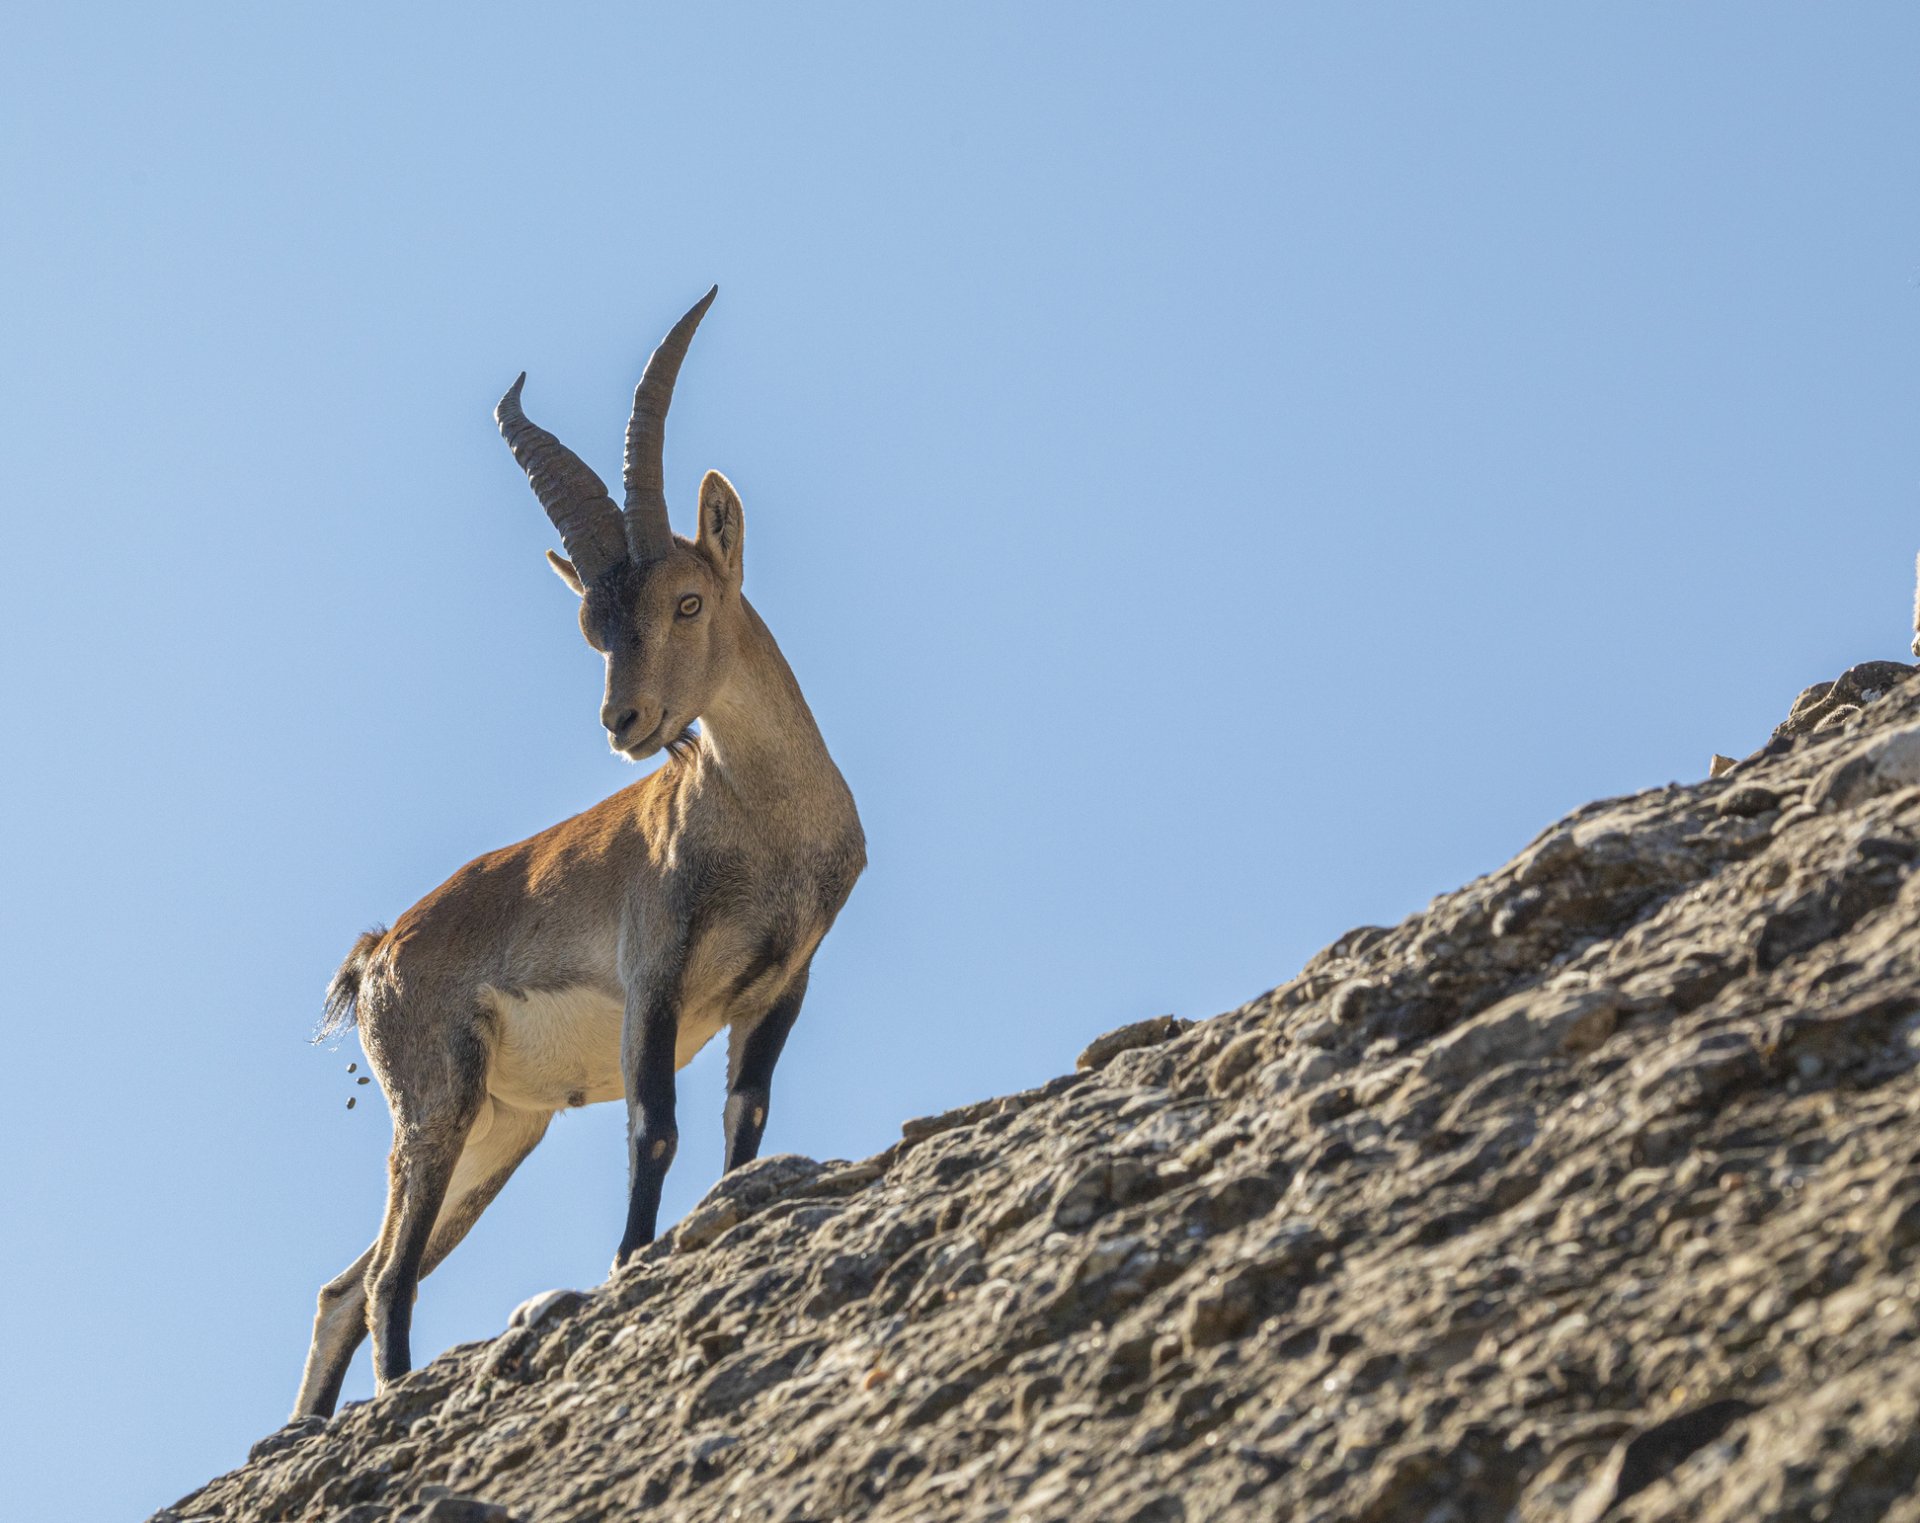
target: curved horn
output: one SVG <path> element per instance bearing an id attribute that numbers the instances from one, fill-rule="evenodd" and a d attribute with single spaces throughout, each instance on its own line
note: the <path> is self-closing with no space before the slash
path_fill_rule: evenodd
<path id="1" fill-rule="evenodd" d="M 664 554 L 673 544 L 663 481 L 664 427 L 677 375 L 695 330 L 717 294 L 717 284 L 676 323 L 649 359 L 636 393 L 627 432 L 624 477 L 626 500 L 624 516 L 629 551 L 640 562 Z"/>
<path id="2" fill-rule="evenodd" d="M 566 551 L 583 581 L 590 582 L 608 568 L 626 559 L 629 551 L 618 511 L 600 477 L 552 434 L 527 420 L 518 400 L 526 378 L 524 371 L 497 405 L 494 420 L 560 536 Z"/>

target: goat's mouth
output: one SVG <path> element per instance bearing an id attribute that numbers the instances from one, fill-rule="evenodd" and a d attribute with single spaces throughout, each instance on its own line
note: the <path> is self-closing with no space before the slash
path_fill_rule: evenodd
<path id="1" fill-rule="evenodd" d="M 690 726 L 689 722 L 676 722 L 663 715 L 661 722 L 645 736 L 627 745 L 614 744 L 613 749 L 624 758 L 634 762 L 644 761 L 663 749 L 674 747 L 689 734 Z"/>

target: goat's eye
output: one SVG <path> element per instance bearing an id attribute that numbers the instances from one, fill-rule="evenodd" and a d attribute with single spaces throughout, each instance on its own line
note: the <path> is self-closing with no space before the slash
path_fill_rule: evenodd
<path id="1" fill-rule="evenodd" d="M 690 594 L 683 597 L 678 604 L 678 613 L 680 617 L 691 618 L 700 612 L 702 605 L 702 600 L 698 595 Z"/>

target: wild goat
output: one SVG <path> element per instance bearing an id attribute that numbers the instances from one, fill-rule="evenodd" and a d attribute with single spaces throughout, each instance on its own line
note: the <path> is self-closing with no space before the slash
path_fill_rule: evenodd
<path id="1" fill-rule="evenodd" d="M 702 479 L 696 538 L 672 534 L 662 482 L 664 424 L 680 363 L 715 290 L 675 325 L 649 360 L 636 392 L 626 443 L 624 512 L 589 466 L 521 411 L 522 374 L 498 406 L 495 420 L 567 550 L 548 559 L 580 599 L 580 628 L 607 663 L 602 721 L 614 750 L 635 761 L 669 750 L 663 767 L 581 815 L 467 865 L 383 931 L 362 935 L 329 987 L 323 1033 L 357 1025 L 395 1123 L 385 1216 L 375 1244 L 322 1289 L 295 1415 L 331 1413 L 353 1353 L 370 1328 L 380 1388 L 410 1369 L 410 1319 L 418 1282 L 453 1249 L 542 1136 L 556 1109 L 625 1097 L 628 1108 L 630 1200 L 615 1267 L 654 1238 L 662 1184 L 676 1151 L 675 1074 L 723 1026 L 730 1037 L 724 1168 L 754 1159 L 766 1124 L 771 1074 L 803 1001 L 812 958 L 866 862 L 855 803 L 771 634 L 742 594 L 743 511 L 735 488 L 717 471 Z"/>

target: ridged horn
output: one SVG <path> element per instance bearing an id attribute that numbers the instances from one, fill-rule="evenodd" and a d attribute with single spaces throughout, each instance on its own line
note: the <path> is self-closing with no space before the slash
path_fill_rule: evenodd
<path id="1" fill-rule="evenodd" d="M 538 500 L 559 532 L 566 552 L 584 582 L 628 558 L 628 545 L 620 514 L 600 477 L 555 436 L 526 419 L 519 400 L 526 376 L 523 372 L 498 404 L 494 416 L 500 432 L 526 474 Z"/>
<path id="2" fill-rule="evenodd" d="M 646 561 L 665 554 L 673 545 L 663 478 L 664 427 L 677 375 L 694 333 L 717 293 L 717 284 L 678 321 L 650 357 L 636 390 L 627 432 L 624 472 L 625 500 L 624 518 L 628 548 L 635 561 Z"/>

